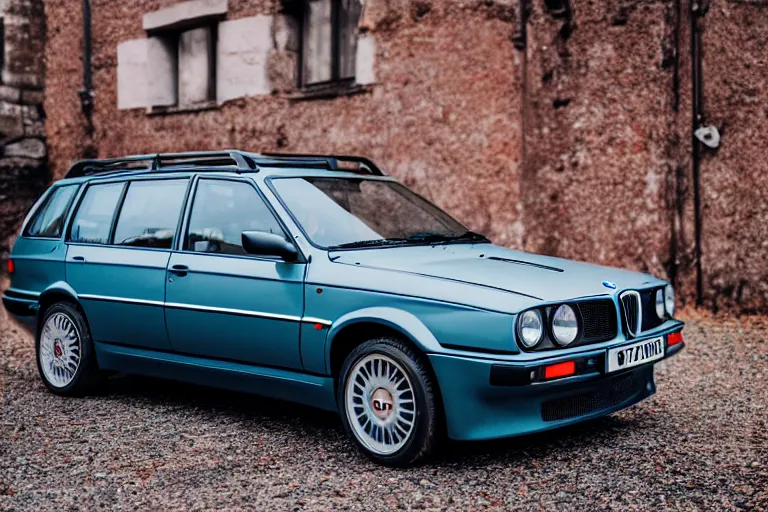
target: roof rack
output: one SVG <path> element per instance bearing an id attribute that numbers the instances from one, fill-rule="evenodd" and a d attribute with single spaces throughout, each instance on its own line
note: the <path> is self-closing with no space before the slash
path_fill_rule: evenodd
<path id="1" fill-rule="evenodd" d="M 71 178 L 131 170 L 142 171 L 160 171 L 173 169 L 180 170 L 201 167 L 216 167 L 238 173 L 258 171 L 259 166 L 270 167 L 311 167 L 339 171 L 345 171 L 383 176 L 383 172 L 369 159 L 357 156 L 270 153 L 252 154 L 235 150 L 226 150 L 222 151 L 213 151 L 136 155 L 110 159 L 101 159 L 83 160 L 74 164 L 65 177 Z"/>
<path id="2" fill-rule="evenodd" d="M 99 159 L 79 161 L 73 165 L 67 174 L 66 178 L 78 177 L 120 170 L 143 170 L 158 171 L 164 168 L 189 168 L 210 166 L 223 167 L 228 167 L 237 172 L 251 172 L 258 169 L 253 157 L 244 152 L 232 150 L 224 151 L 210 151 L 196 152 L 136 155 L 112 159 Z"/>
<path id="3" fill-rule="evenodd" d="M 271 153 L 261 153 L 262 156 L 270 157 L 274 159 L 283 159 L 294 162 L 299 161 L 302 165 L 306 165 L 310 162 L 325 162 L 328 169 L 336 171 L 367 172 L 373 175 L 384 176 L 384 174 L 373 161 L 367 158 L 353 155 L 330 155 L 308 154 Z"/>

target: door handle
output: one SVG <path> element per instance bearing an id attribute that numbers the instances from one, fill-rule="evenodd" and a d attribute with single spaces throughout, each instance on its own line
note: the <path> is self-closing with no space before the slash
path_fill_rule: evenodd
<path id="1" fill-rule="evenodd" d="M 73 256 L 72 259 L 72 261 L 81 262 L 85 262 L 85 257 L 83 256 Z"/>
<path id="2" fill-rule="evenodd" d="M 180 277 L 186 276 L 190 268 L 186 265 L 178 264 L 169 268 L 169 272 L 176 275 Z"/>

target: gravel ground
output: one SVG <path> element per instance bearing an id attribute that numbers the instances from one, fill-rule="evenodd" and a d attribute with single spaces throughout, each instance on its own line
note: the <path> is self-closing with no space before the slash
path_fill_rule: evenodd
<path id="1" fill-rule="evenodd" d="M 500 442 L 448 444 L 442 455 L 425 466 L 405 471 L 377 467 L 358 454 L 346 439 L 336 416 L 302 407 L 245 395 L 134 377 L 115 378 L 107 395 L 82 399 L 63 399 L 46 392 L 35 371 L 32 337 L 7 319 L 3 310 L 0 321 L 0 509 L 16 510 L 75 509 L 340 509 L 371 510 L 398 508 L 458 509 L 595 510 L 768 510 L 768 319 L 724 319 L 687 313 L 686 351 L 658 367 L 658 394 L 629 410 L 572 428 Z"/>

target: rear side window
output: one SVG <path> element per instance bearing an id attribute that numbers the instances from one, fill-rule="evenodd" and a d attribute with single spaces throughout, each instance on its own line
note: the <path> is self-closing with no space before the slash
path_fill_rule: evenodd
<path id="1" fill-rule="evenodd" d="M 111 184 L 92 185 L 86 190 L 85 195 L 76 213 L 72 224 L 70 240 L 74 242 L 104 244 L 108 243 L 111 228 L 117 205 L 125 183 L 113 183 Z"/>
<path id="2" fill-rule="evenodd" d="M 24 236 L 31 237 L 56 238 L 60 237 L 62 232 L 63 226 L 67 213 L 78 188 L 78 185 L 68 185 L 55 188 L 35 214 L 32 220 L 27 226 Z"/>
<path id="3" fill-rule="evenodd" d="M 196 252 L 200 252 L 239 255 L 246 255 L 241 239 L 242 232 L 254 230 L 272 233 L 286 237 L 278 222 L 255 189 L 247 183 L 222 180 L 201 179 L 198 183 L 190 218 L 188 235 L 185 244 L 185 249 Z"/>
<path id="4" fill-rule="evenodd" d="M 119 215 L 114 237 L 114 244 L 141 247 L 171 249 L 174 236 L 180 215 L 188 183 L 188 179 L 177 179 L 173 180 L 145 181 L 131 182 Z"/>

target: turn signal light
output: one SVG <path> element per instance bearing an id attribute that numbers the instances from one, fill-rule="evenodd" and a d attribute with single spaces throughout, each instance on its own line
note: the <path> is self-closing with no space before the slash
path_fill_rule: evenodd
<path id="1" fill-rule="evenodd" d="M 667 336 L 667 343 L 668 347 L 671 346 L 678 344 L 683 342 L 683 338 L 682 333 L 681 331 L 677 331 L 679 332 L 672 333 Z"/>
<path id="2" fill-rule="evenodd" d="M 549 379 L 568 376 L 575 374 L 575 361 L 568 361 L 544 367 L 544 375 L 545 379 Z"/>
<path id="3" fill-rule="evenodd" d="M 7 267 L 8 271 L 9 274 L 13 274 L 15 270 L 15 265 L 13 260 L 11 259 L 9 259 L 7 263 Z"/>

